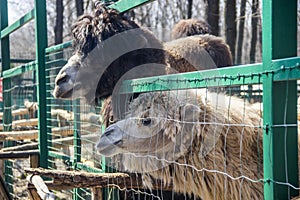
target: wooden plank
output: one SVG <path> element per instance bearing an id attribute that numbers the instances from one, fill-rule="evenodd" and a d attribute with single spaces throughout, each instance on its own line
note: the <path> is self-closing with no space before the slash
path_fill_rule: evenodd
<path id="1" fill-rule="evenodd" d="M 27 151 L 18 151 L 4 152 L 0 152 L 0 159 L 12 159 L 29 158 L 30 156 L 31 155 L 38 155 L 39 153 L 39 151 L 37 150 L 29 150 Z"/>
<path id="2" fill-rule="evenodd" d="M 7 147 L 0 150 L 0 152 L 16 151 L 20 151 L 37 149 L 38 147 L 38 142 L 33 142 L 31 143 L 25 144 L 11 147 Z M 73 145 L 74 139 L 73 135 L 72 137 L 61 138 L 52 140 L 52 147 L 57 148 L 63 147 L 64 146 Z M 82 144 L 87 144 L 92 142 L 90 141 L 96 141 L 98 140 L 100 135 L 98 134 L 90 134 L 86 135 L 82 135 Z"/>
<path id="3" fill-rule="evenodd" d="M 9 192 L 5 184 L 5 181 L 4 181 L 2 176 L 0 176 L 0 199 L 7 200 L 11 200 L 11 198 L 9 194 Z"/>
<path id="4" fill-rule="evenodd" d="M 125 173 L 95 173 L 72 171 L 54 170 L 50 170 L 39 168 L 25 168 L 26 173 L 50 178 L 54 179 L 52 183 L 46 183 L 50 190 L 63 190 L 75 188 L 90 188 L 99 187 L 103 188 L 108 187 L 115 187 L 117 186 L 121 188 L 136 188 L 143 189 L 142 176 L 135 174 L 130 175 Z M 167 185 L 169 186 L 164 185 L 161 181 L 153 181 L 153 189 L 172 190 L 172 185 Z"/>
<path id="5" fill-rule="evenodd" d="M 92 187 L 92 200 L 102 200 L 103 199 L 102 194 L 102 188 L 98 187 L 94 187 L 93 189 Z"/>
<path id="6" fill-rule="evenodd" d="M 13 141 L 19 140 L 23 140 L 30 139 L 28 140 L 38 139 L 38 130 L 30 130 L 26 131 L 14 131 L 0 132 L 0 141 L 8 140 Z M 52 137 L 60 136 L 64 137 L 73 135 L 74 131 L 74 130 L 73 126 L 67 126 L 63 127 L 58 127 L 52 128 Z M 91 125 L 83 125 L 82 128 L 83 129 L 82 134 L 84 135 L 91 132 L 92 133 L 96 132 L 100 130 L 100 127 Z"/>
<path id="7" fill-rule="evenodd" d="M 37 168 L 39 164 L 39 154 L 35 155 L 30 155 L 30 167 L 33 168 Z"/>
<path id="8" fill-rule="evenodd" d="M 28 185 L 28 189 L 29 199 L 32 200 L 42 200 L 38 194 L 37 191 L 33 185 L 31 186 L 33 187 L 29 187 Z"/>
<path id="9" fill-rule="evenodd" d="M 29 111 L 25 108 L 21 109 L 15 110 L 12 111 L 12 116 L 14 117 L 24 115 L 29 114 Z M 0 112 L 0 117 L 2 120 L 3 116 L 3 112 Z"/>
<path id="10" fill-rule="evenodd" d="M 28 119 L 16 120 L 12 122 L 12 129 L 15 129 L 21 127 L 30 127 L 37 126 L 38 124 L 38 119 L 36 118 L 32 119 Z M 4 130 L 3 129 L 3 125 L 1 123 L 0 127 L 0 131 Z"/>

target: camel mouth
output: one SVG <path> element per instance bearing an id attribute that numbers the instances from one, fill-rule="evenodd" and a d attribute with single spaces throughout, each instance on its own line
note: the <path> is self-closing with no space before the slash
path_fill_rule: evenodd
<path id="1" fill-rule="evenodd" d="M 123 143 L 123 134 L 118 134 L 120 133 L 118 127 L 118 126 L 113 125 L 109 127 L 106 130 L 101 136 L 96 146 L 97 151 L 101 154 L 109 157 L 117 154 L 121 152 L 118 151 L 121 150 L 121 146 Z"/>
<path id="2" fill-rule="evenodd" d="M 56 98 L 64 99 L 68 99 L 77 98 L 74 96 L 74 92 L 77 91 L 79 91 L 81 88 L 81 83 L 77 83 L 75 84 L 69 89 L 64 91 L 62 88 L 64 87 L 62 87 L 57 85 L 54 90 L 53 92 L 53 96 Z"/>
<path id="3" fill-rule="evenodd" d="M 121 148 L 118 146 L 121 145 L 123 141 L 121 139 L 116 141 L 114 141 L 110 138 L 106 136 L 103 138 L 102 136 L 96 145 L 97 152 L 104 156 L 109 157 L 113 156 L 117 154 L 118 154 L 117 148 Z"/>
<path id="4" fill-rule="evenodd" d="M 58 98 L 62 98 L 67 99 L 71 98 L 73 95 L 73 88 L 61 94 Z"/>
<path id="5" fill-rule="evenodd" d="M 115 150 L 116 146 L 112 145 L 102 146 L 97 145 L 96 147 L 98 152 L 99 153 L 104 156 L 108 157 L 112 157 L 112 156 L 116 155 Z"/>

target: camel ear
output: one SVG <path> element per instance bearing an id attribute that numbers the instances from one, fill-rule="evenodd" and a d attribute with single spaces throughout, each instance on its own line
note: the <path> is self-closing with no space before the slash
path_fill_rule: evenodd
<path id="1" fill-rule="evenodd" d="M 191 104 L 187 104 L 183 106 L 181 106 L 180 111 L 180 121 L 183 122 L 195 122 L 199 121 L 200 114 L 201 110 L 198 106 Z"/>

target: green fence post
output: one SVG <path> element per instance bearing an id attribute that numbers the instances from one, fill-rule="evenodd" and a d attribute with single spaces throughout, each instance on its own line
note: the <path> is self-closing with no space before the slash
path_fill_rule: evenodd
<path id="1" fill-rule="evenodd" d="M 264 193 L 265 199 L 271 200 L 274 199 L 288 199 L 298 194 L 298 191 L 294 190 L 290 187 L 286 185 L 275 182 L 288 183 L 298 188 L 298 171 L 297 126 L 276 126 L 274 125 L 291 124 L 297 125 L 297 92 L 296 81 L 288 81 L 274 82 L 272 72 L 263 76 L 263 106 L 264 136 L 263 140 L 264 150 Z M 266 71 L 275 68 L 272 64 L 272 59 L 276 59 L 288 57 L 296 56 L 297 52 L 297 0 L 291 0 L 287 2 L 283 0 L 263 0 L 263 66 Z"/>
<path id="2" fill-rule="evenodd" d="M 11 89 L 11 79 L 6 77 L 3 81 L 3 123 L 4 131 L 11 131 L 12 129 L 12 125 L 11 127 L 12 122 L 11 101 L 11 91 L 8 89 Z M 7 35 L 7 36 L 3 38 L 1 36 L 1 46 L 2 66 L 2 71 L 9 69 L 10 69 L 10 52 L 9 35 Z M 4 170 L 5 179 L 8 189 L 10 193 L 13 193 L 13 189 L 12 184 L 13 184 L 12 175 L 12 163 L 9 161 L 5 161 L 4 164 L 5 166 Z M 0 21 L 1 31 L 8 26 L 8 17 L 7 0 L 3 0 L 0 4 L 1 12 L 1 19 Z M 5 142 L 4 145 L 6 147 L 11 146 L 13 142 Z"/>
<path id="3" fill-rule="evenodd" d="M 80 126 L 80 101 L 79 99 L 75 99 L 72 103 L 73 103 L 74 123 L 74 154 L 73 167 L 75 171 L 77 168 L 77 163 L 80 162 L 81 162 L 81 145 Z M 82 194 L 82 190 L 79 188 L 74 188 L 73 191 L 73 200 L 77 200 L 81 199 Z"/>
<path id="4" fill-rule="evenodd" d="M 39 129 L 39 139 L 40 161 L 40 167 L 48 168 L 48 164 L 48 134 L 52 131 L 47 125 L 47 118 L 51 118 L 49 107 L 47 107 L 46 80 L 46 75 L 45 54 L 45 50 L 47 46 L 47 31 L 46 8 L 46 0 L 35 0 L 35 24 L 36 46 L 36 57 L 38 65 L 37 70 L 37 80 L 38 84 L 37 93 L 37 97 L 39 105 L 38 114 L 39 121 L 38 125 Z"/>

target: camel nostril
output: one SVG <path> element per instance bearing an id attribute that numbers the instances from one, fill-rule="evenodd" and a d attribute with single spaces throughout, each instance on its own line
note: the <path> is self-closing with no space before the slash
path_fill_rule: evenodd
<path id="1" fill-rule="evenodd" d="M 68 81 L 69 81 L 70 77 L 69 75 L 65 74 L 63 76 L 59 77 L 60 78 L 56 81 L 56 85 L 59 85 Z"/>
<path id="2" fill-rule="evenodd" d="M 111 135 L 111 134 L 114 130 L 115 129 L 111 128 L 107 130 L 103 133 L 102 137 L 103 136 L 107 136 Z"/>

